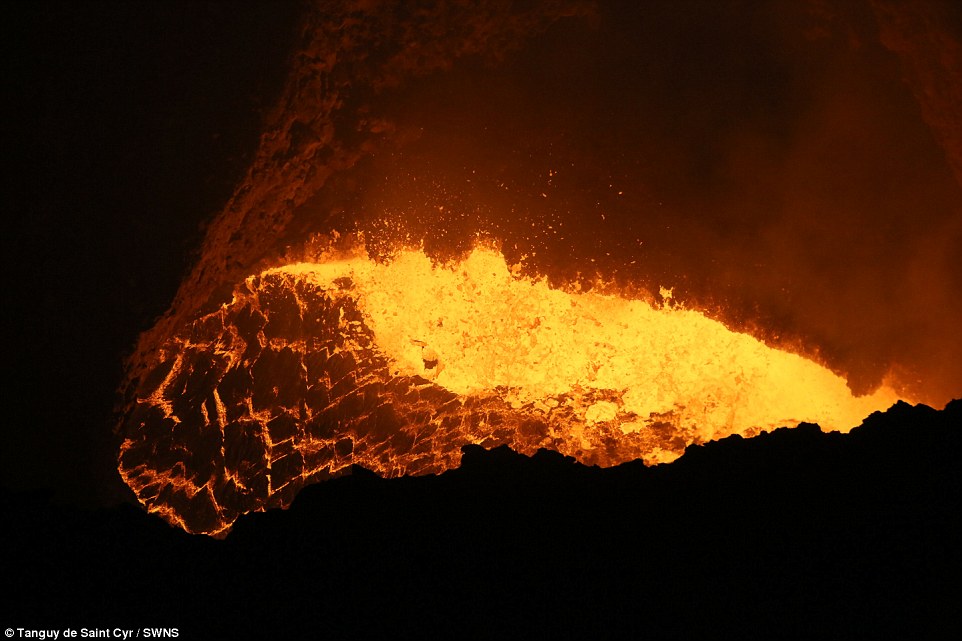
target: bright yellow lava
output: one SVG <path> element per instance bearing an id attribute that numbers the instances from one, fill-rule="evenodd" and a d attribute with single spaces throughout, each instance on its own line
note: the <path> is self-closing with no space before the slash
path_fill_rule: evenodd
<path id="1" fill-rule="evenodd" d="M 560 397 L 585 398 L 585 391 L 604 390 L 603 398 L 575 408 L 585 425 L 612 422 L 626 435 L 667 420 L 702 442 L 735 433 L 747 435 L 804 421 L 817 422 L 826 430 L 849 431 L 873 411 L 886 409 L 899 399 L 893 390 L 885 386 L 868 396 L 854 397 L 844 379 L 808 358 L 769 347 L 750 335 L 738 333 L 696 311 L 674 307 L 656 308 L 646 302 L 597 293 L 573 293 L 550 288 L 546 281 L 517 276 L 495 249 L 477 248 L 461 263 L 438 267 L 422 251 L 404 250 L 385 264 L 360 257 L 324 263 L 297 263 L 268 271 L 288 273 L 328 289 L 335 279 L 350 278 L 367 326 L 374 332 L 377 346 L 393 363 L 392 374 L 422 376 L 459 395 L 499 396 L 515 407 L 550 412 Z M 678 457 L 678 452 L 658 451 L 645 458 L 649 462 L 666 462 Z"/>

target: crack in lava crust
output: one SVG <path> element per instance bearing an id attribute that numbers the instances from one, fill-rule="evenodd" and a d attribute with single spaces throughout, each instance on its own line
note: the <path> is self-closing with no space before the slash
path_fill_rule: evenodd
<path id="1" fill-rule="evenodd" d="M 849 429 L 874 410 L 887 408 L 897 397 L 885 387 L 869 397 L 853 398 L 843 380 L 808 359 L 776 350 L 688 309 L 655 309 L 643 301 L 551 290 L 544 282 L 516 277 L 496 251 L 477 249 L 461 263 L 438 268 L 420 251 L 401 252 L 386 265 L 358 257 L 337 261 L 288 265 L 247 278 L 236 290 L 232 302 L 192 322 L 160 351 L 157 362 L 138 386 L 136 403 L 127 418 L 119 460 L 120 473 L 147 508 L 192 533 L 224 534 L 241 514 L 270 507 L 287 507 L 304 484 L 328 478 L 355 463 L 386 477 L 436 473 L 458 466 L 464 444 L 507 445 L 529 456 L 544 446 L 589 464 L 612 465 L 639 458 L 650 464 L 675 460 L 687 445 L 734 433 L 747 434 L 814 419 L 826 427 Z"/>

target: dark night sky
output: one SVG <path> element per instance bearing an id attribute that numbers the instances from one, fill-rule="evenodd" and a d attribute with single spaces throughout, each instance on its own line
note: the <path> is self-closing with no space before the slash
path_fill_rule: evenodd
<path id="1" fill-rule="evenodd" d="M 448 162 L 485 144 L 476 165 L 508 172 L 517 131 L 537 121 L 541 128 L 525 141 L 528 151 L 546 151 L 548 162 L 573 158 L 597 170 L 570 183 L 569 204 L 588 203 L 591 190 L 612 178 L 643 187 L 636 199 L 607 213 L 623 231 L 602 232 L 594 210 L 572 222 L 582 233 L 647 239 L 654 278 L 679 277 L 694 251 L 706 259 L 686 275 L 694 299 L 716 284 L 740 301 L 866 366 L 936 345 L 930 332 L 946 328 L 959 309 L 953 282 L 928 291 L 904 275 L 906 267 L 941 270 L 958 243 L 958 187 L 923 124 L 909 90 L 898 82 L 897 60 L 867 39 L 872 23 L 864 7 L 840 18 L 838 31 L 811 48 L 785 35 L 798 32 L 793 11 L 740 13 L 702 2 L 697 16 L 655 2 L 646 12 L 628 11 L 615 22 L 603 11 L 599 25 L 556 28 L 503 73 L 453 77 L 412 87 L 394 114 L 402 126 L 435 123 L 402 161 L 452 185 L 471 163 Z M 8 159 L 6 209 L 13 225 L 4 235 L 6 269 L 6 430 L 0 483 L 15 488 L 51 487 L 70 501 L 104 502 L 116 498 L 110 431 L 124 356 L 137 338 L 167 308 L 204 235 L 200 226 L 223 206 L 249 163 L 263 116 L 281 87 L 296 14 L 295 3 L 169 2 L 24 2 L 6 22 L 7 95 L 16 115 L 6 118 Z M 366 195 L 366 208 L 397 204 L 407 179 L 389 159 L 385 186 Z M 833 334 L 839 328 L 867 342 L 909 335 L 908 343 L 858 359 L 846 352 L 860 347 Z M 903 309 L 925 302 L 946 317 L 922 322 Z M 931 212 L 932 225 L 911 226 L 917 210 Z M 474 106 L 493 87 L 500 90 L 481 111 Z M 501 135 L 484 134 L 485 126 L 504 123 Z M 865 319 L 897 317 L 880 329 Z M 834 297 L 846 304 L 818 307 Z"/>

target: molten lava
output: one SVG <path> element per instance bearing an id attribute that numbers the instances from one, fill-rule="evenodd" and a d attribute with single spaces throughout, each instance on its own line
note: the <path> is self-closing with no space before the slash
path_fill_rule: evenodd
<path id="1" fill-rule="evenodd" d="M 865 397 L 854 397 L 843 379 L 803 356 L 772 348 L 696 311 L 673 305 L 667 289 L 662 306 L 610 294 L 550 288 L 546 280 L 521 276 L 520 265 L 510 266 L 496 249 L 476 248 L 462 260 L 439 266 L 419 250 L 402 250 L 386 261 L 371 260 L 362 250 L 269 269 L 240 283 L 230 303 L 194 321 L 159 350 L 154 367 L 140 383 L 120 456 L 120 473 L 147 507 L 190 532 L 224 533 L 242 513 L 288 504 L 303 484 L 329 477 L 355 463 L 385 476 L 438 473 L 458 465 L 463 444 L 506 445 L 528 455 L 543 447 L 573 456 L 583 463 L 608 466 L 639 458 L 650 464 L 671 462 L 689 445 L 734 434 L 748 435 L 804 421 L 818 422 L 826 429 L 847 431 L 872 412 L 893 405 L 898 396 L 886 386 Z"/>

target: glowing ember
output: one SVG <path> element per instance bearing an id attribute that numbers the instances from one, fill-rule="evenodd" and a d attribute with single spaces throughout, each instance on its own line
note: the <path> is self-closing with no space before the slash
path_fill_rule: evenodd
<path id="1" fill-rule="evenodd" d="M 670 291 L 663 290 L 664 307 L 610 295 L 551 289 L 545 281 L 521 277 L 495 249 L 476 249 L 460 263 L 437 267 L 420 251 L 402 251 L 389 262 L 376 262 L 359 253 L 326 262 L 290 264 L 250 277 L 236 289 L 232 303 L 195 321 L 161 350 L 156 366 L 140 385 L 120 457 L 120 473 L 148 507 L 191 532 L 224 533 L 240 514 L 270 506 L 287 506 L 304 483 L 325 478 L 355 463 L 385 476 L 437 473 L 458 465 L 463 444 L 507 445 L 528 455 L 545 446 L 589 464 L 612 465 L 641 457 L 648 464 L 674 461 L 688 445 L 736 433 L 746 435 L 807 420 L 845 432 L 874 410 L 885 409 L 898 399 L 888 387 L 862 398 L 853 397 L 844 380 L 809 359 L 777 350 L 693 311 L 670 305 Z"/>

